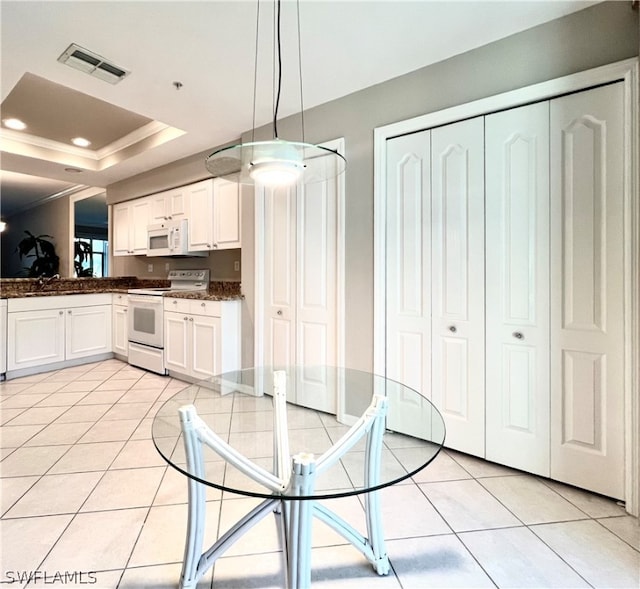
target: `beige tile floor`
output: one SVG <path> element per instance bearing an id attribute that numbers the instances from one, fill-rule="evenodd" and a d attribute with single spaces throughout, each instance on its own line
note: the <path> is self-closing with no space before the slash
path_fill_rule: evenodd
<path id="1" fill-rule="evenodd" d="M 184 540 L 187 496 L 185 479 L 162 461 L 151 441 L 151 419 L 162 402 L 186 384 L 139 370 L 116 360 L 100 362 L 0 383 L 1 513 L 0 581 L 12 587 L 85 587 L 131 589 L 177 587 Z M 387 577 L 378 577 L 358 552 L 318 521 L 314 525 L 312 564 L 314 588 L 413 589 L 448 587 L 640 587 L 640 527 L 614 501 L 451 451 L 443 451 L 435 461 L 412 480 L 385 490 L 382 497 L 385 532 L 392 570 Z M 198 587 L 280 588 L 283 580 L 275 523 L 268 517 L 231 548 Z M 253 499 L 224 494 L 212 489 L 208 493 L 208 541 L 212 541 L 257 502 Z M 362 530 L 362 506 L 359 497 L 331 501 L 331 508 Z M 23 571 L 39 571 L 49 577 L 20 583 Z M 393 450 L 399 461 L 416 460 L 410 449 Z M 67 573 L 76 579 L 55 577 Z"/>

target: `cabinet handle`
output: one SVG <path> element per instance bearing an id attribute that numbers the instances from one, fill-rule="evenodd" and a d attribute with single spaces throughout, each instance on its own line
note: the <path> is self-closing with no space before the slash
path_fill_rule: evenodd
<path id="1" fill-rule="evenodd" d="M 524 335 L 520 332 L 515 332 L 512 334 L 514 338 L 519 339 L 524 339 Z"/>
<path id="2" fill-rule="evenodd" d="M 210 244 L 206 244 L 206 247 L 209 249 L 211 249 L 211 245 Z"/>
<path id="3" fill-rule="evenodd" d="M 205 307 L 206 306 L 204 302 L 202 302 L 201 305 L 203 307 Z"/>
<path id="4" fill-rule="evenodd" d="M 177 300 L 175 300 L 173 301 L 172 302 L 173 305 L 177 305 Z"/>
<path id="5" fill-rule="evenodd" d="M 71 315 L 72 313 L 72 311 L 70 310 L 68 310 L 68 314 Z"/>
<path id="6" fill-rule="evenodd" d="M 59 311 L 59 315 L 63 315 L 64 312 L 61 310 Z"/>
<path id="7" fill-rule="evenodd" d="M 193 322 L 193 317 L 192 317 L 188 319 L 190 320 L 189 321 Z"/>
<path id="8" fill-rule="evenodd" d="M 217 242 L 216 244 L 215 242 L 213 245 L 213 248 L 217 248 L 218 246 Z"/>
<path id="9" fill-rule="evenodd" d="M 283 313 L 282 310 L 278 310 L 277 313 L 277 315 L 282 316 Z"/>
<path id="10" fill-rule="evenodd" d="M 455 333 L 457 332 L 457 329 L 455 325 L 451 325 L 453 326 L 449 326 L 449 328 L 448 328 L 450 332 Z"/>
<path id="11" fill-rule="evenodd" d="M 184 316 L 186 317 L 183 317 L 183 320 L 186 321 L 188 320 L 188 317 Z"/>

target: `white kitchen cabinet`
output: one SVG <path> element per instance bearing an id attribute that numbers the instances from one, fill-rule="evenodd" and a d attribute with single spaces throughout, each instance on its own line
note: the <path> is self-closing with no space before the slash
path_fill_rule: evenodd
<path id="1" fill-rule="evenodd" d="M 7 367 L 9 371 L 27 368 L 64 361 L 65 357 L 65 309 L 55 309 L 24 311 L 8 313 L 8 340 L 11 344 L 8 349 Z"/>
<path id="2" fill-rule="evenodd" d="M 8 374 L 14 372 L 13 376 L 20 376 L 43 366 L 50 367 L 55 364 L 75 363 L 82 358 L 93 358 L 102 359 L 110 356 L 112 351 L 111 334 L 111 294 L 90 294 L 88 295 L 58 296 L 12 299 L 8 301 L 8 329 L 7 368 Z"/>
<path id="3" fill-rule="evenodd" d="M 151 203 L 151 217 L 150 224 L 161 223 L 168 220 L 178 220 L 187 218 L 188 212 L 188 191 L 186 187 L 178 187 L 161 193 L 155 194 L 150 197 Z"/>
<path id="4" fill-rule="evenodd" d="M 114 354 L 118 357 L 125 359 L 128 357 L 128 299 L 126 294 L 114 294 L 112 300 L 113 304 L 112 313 L 112 346 Z"/>
<path id="5" fill-rule="evenodd" d="M 112 352 L 112 324 L 112 304 L 104 305 L 74 308 L 66 310 L 65 323 L 65 359 L 70 360 L 100 354 Z"/>
<path id="6" fill-rule="evenodd" d="M 189 251 L 202 251 L 241 248 L 240 222 L 240 203 L 239 188 L 237 184 L 221 179 L 210 179 L 186 187 L 189 207 Z"/>
<path id="7" fill-rule="evenodd" d="M 208 378 L 214 375 L 240 368 L 240 306 L 238 301 L 205 301 L 164 297 L 164 318 L 165 368 L 173 373 L 196 380 Z"/>
<path id="8" fill-rule="evenodd" d="M 232 249 L 241 247 L 241 226 L 240 195 L 239 184 L 225 180 L 221 179 L 214 179 L 213 198 L 213 241 L 215 249 Z"/>
<path id="9" fill-rule="evenodd" d="M 145 255 L 147 251 L 147 238 L 148 226 L 151 221 L 151 208 L 152 202 L 150 196 L 113 205 L 113 256 L 134 255 Z"/>

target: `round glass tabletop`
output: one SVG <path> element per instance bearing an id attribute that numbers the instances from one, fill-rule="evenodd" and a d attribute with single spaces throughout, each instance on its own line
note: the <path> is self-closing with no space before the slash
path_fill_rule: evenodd
<path id="1" fill-rule="evenodd" d="M 445 427 L 441 415 L 423 395 L 401 383 L 362 371 L 323 366 L 319 367 L 252 368 L 226 373 L 188 386 L 165 402 L 155 416 L 152 427 L 152 437 L 157 450 L 168 463 L 185 475 L 206 485 L 241 495 L 267 498 L 275 496 L 294 499 L 331 498 L 368 492 L 400 482 L 426 467 L 440 451 L 445 437 Z M 313 463 L 314 481 L 303 493 L 292 484 L 291 467 L 293 456 L 298 462 Z"/>

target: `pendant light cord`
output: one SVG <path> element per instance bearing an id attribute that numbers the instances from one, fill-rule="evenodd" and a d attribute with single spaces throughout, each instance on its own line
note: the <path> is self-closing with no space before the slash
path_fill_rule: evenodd
<path id="1" fill-rule="evenodd" d="M 279 108 L 282 80 L 282 68 L 281 45 L 281 0 L 277 0 L 276 5 L 276 33 L 277 55 L 278 68 L 277 79 L 277 89 L 276 100 L 274 110 L 273 123 L 274 137 L 278 139 L 277 118 Z"/>
<path id="2" fill-rule="evenodd" d="M 251 143 L 255 142 L 256 111 L 257 85 L 258 61 L 259 33 L 260 9 L 260 0 L 257 1 L 256 20 L 255 49 L 254 72 L 253 97 L 253 110 L 252 133 Z"/>
<path id="3" fill-rule="evenodd" d="M 297 14 L 298 53 L 299 63 L 299 73 L 300 95 L 301 128 L 301 134 L 302 142 L 305 143 L 305 130 L 304 113 L 303 90 L 302 65 L 301 48 L 300 16 L 300 0 L 297 0 L 296 4 Z"/>

